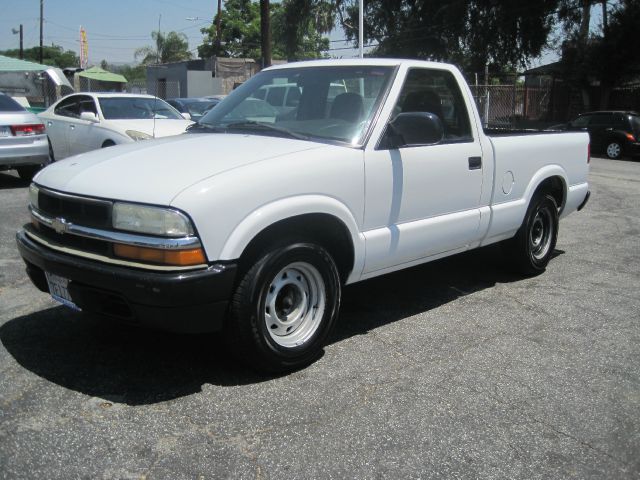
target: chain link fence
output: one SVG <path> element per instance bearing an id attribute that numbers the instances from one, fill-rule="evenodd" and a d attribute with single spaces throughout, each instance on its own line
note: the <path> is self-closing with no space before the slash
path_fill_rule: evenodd
<path id="1" fill-rule="evenodd" d="M 525 82 L 519 77 L 512 77 L 506 79 L 502 78 L 488 84 L 474 84 L 470 85 L 471 90 L 484 126 L 497 128 L 534 128 L 543 126 L 551 121 L 549 114 L 550 102 L 552 95 L 552 84 L 548 82 L 534 81 L 532 86 L 529 82 Z"/>
<path id="2" fill-rule="evenodd" d="M 125 83 L 107 82 L 94 80 L 80 77 L 78 84 L 78 91 L 89 92 L 118 92 L 138 94 L 146 94 L 155 95 L 162 99 L 179 98 L 181 95 L 180 82 L 176 81 L 165 81 L 161 80 L 157 81 L 135 80 Z"/>

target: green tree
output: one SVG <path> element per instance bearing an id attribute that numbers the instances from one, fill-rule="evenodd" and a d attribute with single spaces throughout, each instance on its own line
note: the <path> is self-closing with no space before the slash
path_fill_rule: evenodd
<path id="1" fill-rule="evenodd" d="M 487 63 L 500 67 L 523 67 L 529 59 L 540 55 L 554 24 L 554 13 L 559 0 L 540 0 L 533 2 L 523 2 L 519 0 L 472 0 L 451 2 L 447 0 L 369 0 L 365 5 L 365 40 L 377 44 L 373 54 L 380 56 L 394 56 L 435 60 L 456 63 L 469 72 L 481 72 Z M 358 39 L 358 6 L 356 0 L 346 0 L 338 3 L 338 12 L 348 39 Z"/>
<path id="2" fill-rule="evenodd" d="M 172 31 L 165 35 L 159 31 L 152 31 L 151 36 L 154 41 L 155 45 L 142 47 L 136 50 L 134 54 L 135 59 L 142 57 L 141 63 L 144 65 L 182 61 L 191 59 L 192 55 L 189 49 L 186 35 Z"/>
<path id="3" fill-rule="evenodd" d="M 584 110 L 589 110 L 594 108 L 609 109 L 609 98 L 612 89 L 629 81 L 637 79 L 640 75 L 640 57 L 632 53 L 640 50 L 640 37 L 637 32 L 640 21 L 640 0 L 623 0 L 613 6 L 608 16 L 608 26 L 603 25 L 594 31 L 588 30 L 592 5 L 602 5 L 601 1 L 587 0 L 564 0 L 564 10 L 560 19 L 564 24 L 567 34 L 561 45 L 561 62 L 564 79 L 581 90 Z M 600 96 L 600 104 L 596 105 L 591 95 L 592 87 L 599 84 Z M 611 8 L 605 3 L 603 8 Z"/>
<path id="4" fill-rule="evenodd" d="M 70 50 L 64 50 L 63 47 L 57 45 L 43 46 L 43 64 L 60 68 L 73 67 L 78 67 L 80 62 L 76 53 Z M 33 47 L 24 50 L 24 59 L 28 61 L 39 63 L 39 59 L 40 51 L 39 47 Z M 0 54 L 10 57 L 19 58 L 19 49 L 12 49 L 0 52 Z"/>
<path id="5" fill-rule="evenodd" d="M 329 40 L 321 34 L 331 30 L 321 23 L 324 17 L 299 8 L 301 2 L 293 0 L 284 0 L 280 3 L 270 3 L 272 38 L 272 58 L 277 59 L 290 59 L 319 58 L 325 50 L 329 48 Z M 227 0 L 221 15 L 221 51 L 216 53 L 216 36 L 215 17 L 211 26 L 201 30 L 205 36 L 203 44 L 198 47 L 198 53 L 201 58 L 207 58 L 212 56 L 231 57 L 240 57 L 257 59 L 261 58 L 260 11 L 259 3 L 249 0 Z"/>
<path id="6" fill-rule="evenodd" d="M 124 65 L 118 66 L 112 65 L 111 68 L 114 73 L 118 73 L 123 75 L 130 82 L 141 82 L 146 80 L 146 67 L 143 65 L 132 66 L 130 65 Z"/>

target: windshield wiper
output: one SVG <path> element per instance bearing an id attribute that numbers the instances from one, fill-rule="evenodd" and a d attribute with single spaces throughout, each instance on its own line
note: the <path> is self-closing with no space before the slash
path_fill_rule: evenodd
<path id="1" fill-rule="evenodd" d="M 303 140 L 309 140 L 308 136 L 301 134 L 285 128 L 276 126 L 269 123 L 266 123 L 254 121 L 243 121 L 241 122 L 237 122 L 226 125 L 226 129 L 258 130 L 263 130 L 278 133 L 293 138 Z"/>
<path id="2" fill-rule="evenodd" d="M 210 132 L 217 133 L 221 133 L 226 132 L 224 128 L 207 124 L 199 123 L 195 123 L 188 126 L 185 131 L 188 132 L 197 133 Z"/>

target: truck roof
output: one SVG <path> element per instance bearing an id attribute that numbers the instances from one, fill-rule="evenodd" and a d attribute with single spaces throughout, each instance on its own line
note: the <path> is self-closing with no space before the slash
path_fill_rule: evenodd
<path id="1" fill-rule="evenodd" d="M 375 58 L 366 58 L 364 59 L 327 59 L 293 62 L 269 67 L 264 70 L 273 70 L 291 68 L 298 68 L 328 66 L 396 66 L 405 65 L 415 67 L 423 67 L 444 69 L 446 70 L 457 69 L 454 65 L 445 63 L 419 60 L 403 59 Z"/>

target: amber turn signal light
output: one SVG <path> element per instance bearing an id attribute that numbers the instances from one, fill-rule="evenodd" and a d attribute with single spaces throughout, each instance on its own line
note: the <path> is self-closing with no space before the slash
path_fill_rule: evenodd
<path id="1" fill-rule="evenodd" d="M 177 266 L 189 266 L 198 265 L 206 263 L 205 255 L 201 248 L 182 250 L 170 250 L 142 247 L 120 244 L 113 244 L 114 254 L 119 257 L 149 263 L 153 263 Z"/>

